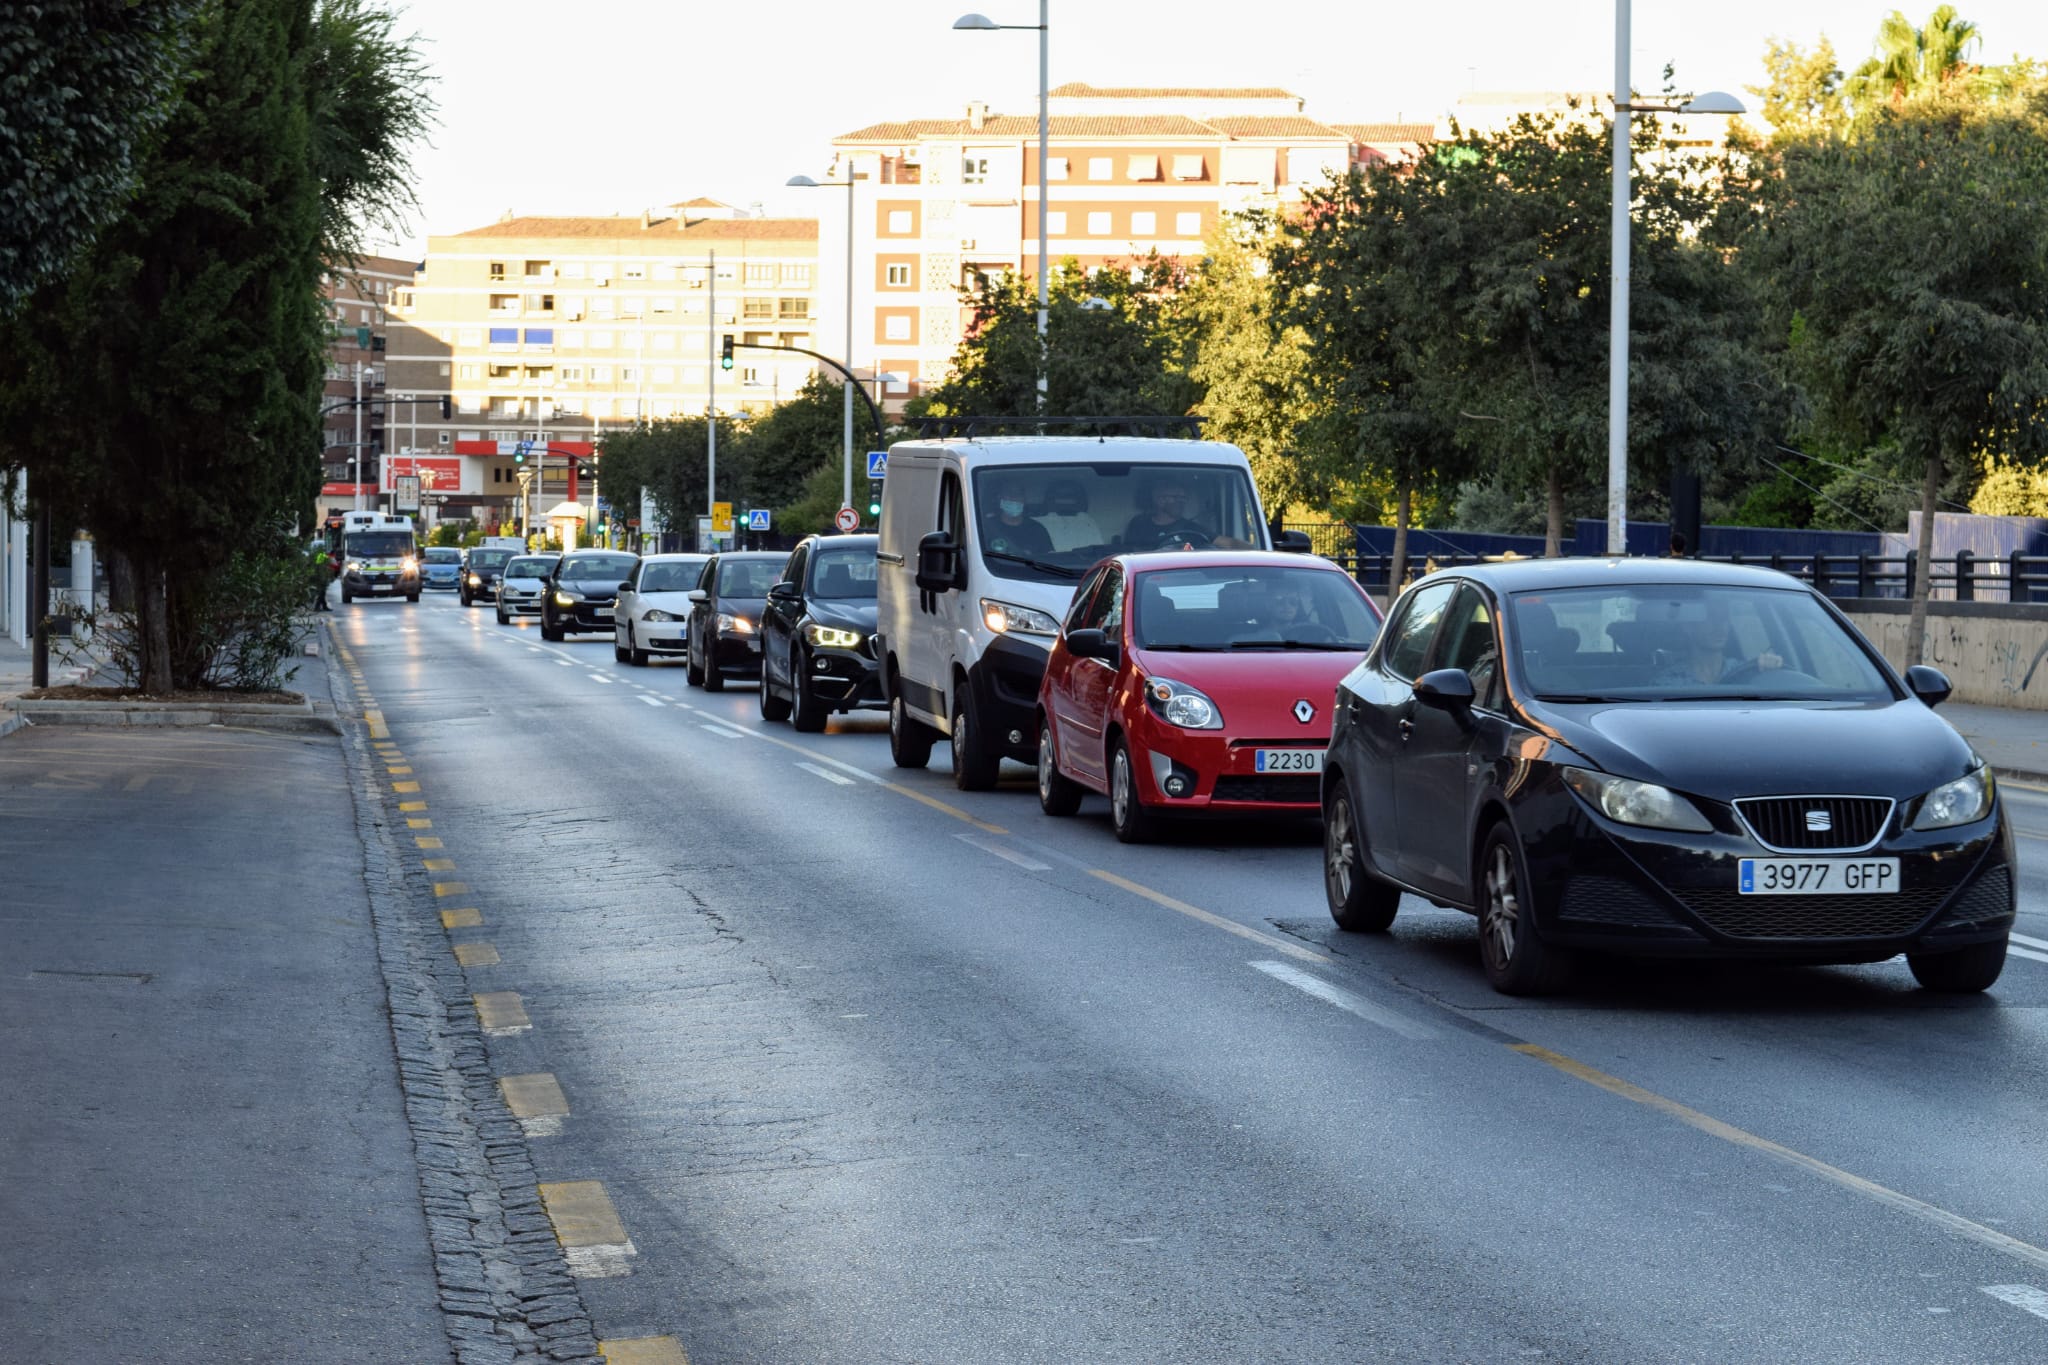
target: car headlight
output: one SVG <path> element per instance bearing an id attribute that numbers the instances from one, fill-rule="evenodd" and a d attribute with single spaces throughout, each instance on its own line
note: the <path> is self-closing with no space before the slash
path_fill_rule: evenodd
<path id="1" fill-rule="evenodd" d="M 717 614 L 717 627 L 720 631 L 746 635 L 754 632 L 753 622 L 746 617 L 721 613 Z"/>
<path id="2" fill-rule="evenodd" d="M 1170 723 L 1182 728 L 1199 730 L 1220 729 L 1223 724 L 1219 707 L 1199 690 L 1176 680 L 1154 677 L 1145 682 L 1145 693 L 1154 711 Z"/>
<path id="3" fill-rule="evenodd" d="M 353 573 L 359 573 L 362 569 L 362 563 L 358 560 L 352 559 L 347 561 L 344 567 L 346 572 Z"/>
<path id="4" fill-rule="evenodd" d="M 409 573 L 417 571 L 419 561 L 414 557 L 409 555 L 403 557 L 400 562 L 401 571 Z"/>
<path id="5" fill-rule="evenodd" d="M 1991 809 L 1996 784 L 1989 768 L 1980 767 L 1963 777 L 1937 787 L 1922 798 L 1911 827 L 1916 830 L 1935 830 L 1972 823 L 1980 819 Z"/>
<path id="6" fill-rule="evenodd" d="M 863 640 L 862 632 L 811 623 L 806 625 L 804 632 L 807 642 L 816 647 L 846 649 L 857 649 Z"/>
<path id="7" fill-rule="evenodd" d="M 984 623 L 992 633 L 1056 636 L 1059 630 L 1059 623 L 1047 613 L 1031 608 L 985 598 L 980 600 Z"/>
<path id="8" fill-rule="evenodd" d="M 581 599 L 577 596 L 558 589 L 552 594 L 555 605 L 565 607 L 572 607 Z"/>
<path id="9" fill-rule="evenodd" d="M 657 608 L 645 612 L 642 618 L 645 622 L 654 623 L 672 623 L 684 618 Z"/>
<path id="10" fill-rule="evenodd" d="M 1666 787 L 1567 766 L 1561 771 L 1568 786 L 1602 814 L 1620 823 L 1685 832 L 1711 832 L 1713 825 L 1689 800 Z"/>
<path id="11" fill-rule="evenodd" d="M 479 575 L 472 573 L 467 576 L 467 581 L 470 586 L 480 586 L 483 580 Z"/>

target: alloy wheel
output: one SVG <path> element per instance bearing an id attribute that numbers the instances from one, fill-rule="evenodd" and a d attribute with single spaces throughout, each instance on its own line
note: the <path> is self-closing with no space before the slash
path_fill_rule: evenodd
<path id="1" fill-rule="evenodd" d="M 1354 861 L 1356 857 L 1350 800 L 1340 796 L 1330 804 L 1325 840 L 1325 873 L 1330 898 L 1333 904 L 1346 903 L 1351 896 Z"/>
<path id="2" fill-rule="evenodd" d="M 1486 902 L 1482 927 L 1496 962 L 1504 966 L 1515 961 L 1521 908 L 1518 885 L 1511 852 L 1505 843 L 1496 843 L 1485 872 Z"/>

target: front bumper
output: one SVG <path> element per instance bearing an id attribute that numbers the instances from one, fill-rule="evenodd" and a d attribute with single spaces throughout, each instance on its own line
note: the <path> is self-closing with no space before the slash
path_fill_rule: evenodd
<path id="1" fill-rule="evenodd" d="M 542 591 L 527 591 L 514 587 L 500 589 L 499 596 L 504 610 L 509 614 L 530 614 L 537 615 L 542 612 Z"/>
<path id="2" fill-rule="evenodd" d="M 839 710 L 886 709 L 887 701 L 883 694 L 881 674 L 878 665 L 861 650 L 816 647 L 810 650 L 806 664 L 806 685 L 813 696 Z"/>
<path id="3" fill-rule="evenodd" d="M 720 631 L 710 652 L 710 663 L 722 677 L 741 679 L 757 679 L 761 673 L 761 646 L 759 633 L 740 634 L 736 632 Z"/>
<path id="4" fill-rule="evenodd" d="M 611 601 L 595 602 L 585 600 L 568 607 L 554 604 L 548 608 L 550 617 L 557 628 L 567 632 L 584 633 L 602 632 L 611 634 L 615 629 L 614 605 Z"/>
<path id="5" fill-rule="evenodd" d="M 1278 738 L 1236 738 L 1224 731 L 1194 731 L 1171 725 L 1146 708 L 1139 715 L 1126 717 L 1141 801 L 1166 813 L 1260 814 L 1295 815 L 1320 812 L 1322 775 L 1318 772 L 1261 774 L 1255 770 L 1258 749 L 1328 750 L 1328 732 Z M 1168 795 L 1167 782 L 1176 775 L 1188 786 L 1181 796 Z"/>
<path id="6" fill-rule="evenodd" d="M 1543 799 L 1570 801 L 1574 809 L 1548 835 L 1524 847 L 1545 938 L 1567 946 L 1666 956 L 1737 957 L 1840 963 L 1881 961 L 1901 953 L 1936 952 L 2003 937 L 2015 922 L 2015 885 L 2001 809 L 1974 825 L 1926 833 L 1902 830 L 1859 853 L 1778 854 L 1733 827 L 1697 835 L 1617 825 L 1595 816 L 1562 791 Z M 1894 894 L 1796 896 L 1742 895 L 1736 889 L 1739 858 L 1785 856 L 1899 858 L 1900 887 Z"/>
<path id="7" fill-rule="evenodd" d="M 341 576 L 342 585 L 352 595 L 364 596 L 379 595 L 410 595 L 420 591 L 420 580 L 417 574 L 408 574 L 401 571 L 358 571 L 345 571 Z"/>
<path id="8" fill-rule="evenodd" d="M 1037 701 L 1049 656 L 1050 642 L 1043 646 L 1006 635 L 993 639 L 968 674 L 969 687 L 981 736 L 995 738 L 1003 755 L 1019 762 L 1035 763 L 1037 746 Z"/>
<path id="9" fill-rule="evenodd" d="M 471 600 L 495 601 L 498 595 L 498 581 L 493 578 L 485 578 L 476 583 L 465 585 Z"/>
<path id="10" fill-rule="evenodd" d="M 631 622 L 633 646 L 651 654 L 680 656 L 686 651 L 688 638 L 688 620 L 657 622 L 641 618 Z"/>
<path id="11" fill-rule="evenodd" d="M 430 572 L 423 579 L 423 587 L 436 590 L 458 590 L 461 584 L 460 576 L 453 574 L 439 575 Z"/>

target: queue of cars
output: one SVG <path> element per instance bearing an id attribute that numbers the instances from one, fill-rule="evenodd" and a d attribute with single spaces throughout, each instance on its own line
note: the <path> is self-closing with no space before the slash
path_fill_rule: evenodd
<path id="1" fill-rule="evenodd" d="M 793 551 L 637 558 L 603 550 L 513 558 L 503 570 L 497 619 L 536 609 L 551 639 L 569 630 L 609 632 L 623 662 L 681 657 L 695 686 L 758 679 L 761 717 L 819 731 L 833 711 L 887 709 L 893 762 L 918 769 L 943 737 L 961 788 L 993 787 L 1003 757 L 1034 764 L 1043 811 L 1066 818 L 1092 793 L 1106 796 L 1116 837 L 1139 841 L 1172 817 L 1320 817 L 1325 900 L 1340 931 L 1385 933 L 1407 894 L 1477 917 L 1482 970 L 1502 993 L 1555 990 L 1578 953 L 1856 963 L 1904 955 L 1916 980 L 1934 991 L 1983 991 L 1999 977 L 2016 911 L 2013 842 L 1990 769 L 1935 712 L 1950 684 L 1931 667 L 1896 672 L 1824 596 L 1782 573 L 1677 560 L 1579 559 L 1491 564 L 1432 573 L 1406 589 L 1386 617 L 1343 569 L 1268 535 L 1242 454 L 1213 442 L 1032 436 L 907 442 L 892 448 L 879 535 L 811 536 Z"/>

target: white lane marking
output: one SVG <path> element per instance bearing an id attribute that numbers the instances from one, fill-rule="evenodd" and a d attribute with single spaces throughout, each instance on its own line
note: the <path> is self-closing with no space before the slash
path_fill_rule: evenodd
<path id="1" fill-rule="evenodd" d="M 815 764 L 804 762 L 797 762 L 793 765 L 837 785 L 853 785 L 852 780 L 828 769 Z"/>
<path id="2" fill-rule="evenodd" d="M 700 727 L 719 737 L 732 738 L 744 737 L 743 732 L 708 723 L 700 723 Z"/>
<path id="3" fill-rule="evenodd" d="M 658 698 L 643 695 L 637 699 L 647 704 L 660 708 L 663 704 Z"/>
<path id="4" fill-rule="evenodd" d="M 1015 849 L 1004 845 L 990 838 L 971 833 L 959 833 L 954 836 L 962 841 L 1001 858 L 1029 871 L 1051 871 L 1050 864 L 1039 861 Z"/>
<path id="5" fill-rule="evenodd" d="M 600 674 L 592 673 L 587 676 L 594 682 L 602 684 L 609 685 L 612 680 Z"/>
<path id="6" fill-rule="evenodd" d="M 2023 947 L 2009 945 L 2007 950 L 2008 956 L 2014 956 L 2039 962 L 2048 963 L 2048 954 Z"/>
<path id="7" fill-rule="evenodd" d="M 2039 950 L 2048 950 L 2048 940 L 2039 939 L 2015 932 L 2010 934 L 2010 941 Z"/>
<path id="8" fill-rule="evenodd" d="M 1981 1287 L 1981 1291 L 2043 1319 L 2048 1319 L 2048 1292 L 2030 1284 L 2007 1284 Z"/>
<path id="9" fill-rule="evenodd" d="M 1249 965 L 1265 974 L 1364 1020 L 1414 1040 L 1426 1040 L 1436 1037 L 1434 1030 L 1394 1012 L 1383 1008 L 1304 970 L 1276 961 L 1253 961 Z"/>
<path id="10" fill-rule="evenodd" d="M 563 659 L 556 659 L 555 661 L 561 666 L 573 666 L 573 662 L 571 660 Z"/>

